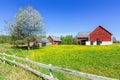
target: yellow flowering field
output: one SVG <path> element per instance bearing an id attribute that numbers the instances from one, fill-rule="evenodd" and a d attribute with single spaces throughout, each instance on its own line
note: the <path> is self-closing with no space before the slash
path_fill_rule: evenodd
<path id="1" fill-rule="evenodd" d="M 52 64 L 52 65 L 61 67 L 75 70 L 97 75 L 109 77 L 114 78 L 119 78 L 120 70 L 120 46 L 114 46 L 116 45 L 108 46 L 87 46 L 71 45 L 54 45 L 52 46 L 48 46 L 37 49 L 31 50 L 31 54 L 27 56 L 30 58 L 30 59 L 47 64 Z"/>
<path id="2" fill-rule="evenodd" d="M 11 54 L 16 56 L 25 57 L 23 58 L 27 57 L 32 60 L 43 63 L 48 64 L 53 64 L 51 65 L 56 66 L 69 69 L 75 70 L 92 74 L 108 77 L 115 78 L 119 78 L 120 72 L 120 46 L 118 45 L 100 46 L 89 46 L 71 45 L 56 45 L 43 47 L 36 49 L 26 50 L 18 49 L 14 49 L 10 47 L 12 45 L 5 44 L 1 44 L 0 47 L 1 51 L 0 52 L 4 52 L 8 54 Z M 89 80 L 87 79 L 82 78 L 61 73 L 53 71 L 55 77 L 56 77 L 60 80 Z M 40 69 L 41 71 L 46 73 L 49 74 L 49 70 Z"/>

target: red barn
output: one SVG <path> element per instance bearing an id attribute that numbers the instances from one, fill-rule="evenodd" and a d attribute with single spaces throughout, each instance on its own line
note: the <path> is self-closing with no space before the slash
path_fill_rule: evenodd
<path id="1" fill-rule="evenodd" d="M 102 26 L 98 26 L 96 29 L 91 32 L 85 33 L 87 32 L 82 33 L 78 33 L 77 38 L 79 44 L 93 45 L 107 45 L 112 44 L 112 34 L 104 28 Z"/>
<path id="2" fill-rule="evenodd" d="M 56 45 L 61 43 L 61 41 L 60 37 L 53 36 L 49 36 L 48 39 L 53 45 Z"/>

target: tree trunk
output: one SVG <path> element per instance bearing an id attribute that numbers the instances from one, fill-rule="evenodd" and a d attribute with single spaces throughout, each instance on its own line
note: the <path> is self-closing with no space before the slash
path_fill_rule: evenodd
<path id="1" fill-rule="evenodd" d="M 28 50 L 30 50 L 29 40 L 28 43 Z"/>

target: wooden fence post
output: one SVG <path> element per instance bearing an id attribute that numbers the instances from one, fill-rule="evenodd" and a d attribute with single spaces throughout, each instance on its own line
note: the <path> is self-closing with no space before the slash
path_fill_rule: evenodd
<path id="1" fill-rule="evenodd" d="M 5 56 L 5 53 L 3 53 L 4 65 L 6 63 L 5 58 L 6 60 Z"/>
<path id="2" fill-rule="evenodd" d="M 16 65 L 15 62 L 16 64 L 15 56 L 15 54 L 13 59 L 14 63 L 14 68 Z"/>
<path id="3" fill-rule="evenodd" d="M 52 77 L 53 79 L 53 73 L 51 68 L 49 68 L 51 78 Z M 50 67 L 53 65 L 49 64 Z"/>
<path id="4" fill-rule="evenodd" d="M 28 67 L 28 58 L 25 58 L 26 62 L 26 66 Z"/>

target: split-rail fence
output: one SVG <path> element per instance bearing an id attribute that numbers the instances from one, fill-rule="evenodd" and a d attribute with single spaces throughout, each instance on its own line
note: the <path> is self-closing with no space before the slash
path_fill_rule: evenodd
<path id="1" fill-rule="evenodd" d="M 49 80 L 59 80 L 53 76 L 53 70 L 65 73 L 74 75 L 86 78 L 93 80 L 117 80 L 119 79 L 115 79 L 101 76 L 90 74 L 86 73 L 73 70 L 67 69 L 62 68 L 53 66 L 50 64 L 48 65 L 41 63 L 30 60 L 27 58 L 24 59 L 24 58 L 19 57 L 8 54 L 2 53 L 0 53 L 0 58 L 4 63 L 4 64 L 8 62 L 9 63 L 13 64 L 14 66 L 18 66 L 25 69 L 26 70 L 27 70 L 35 74 L 40 77 L 44 80 L 46 79 Z M 44 74 L 39 71 L 32 68 L 27 64 L 30 63 L 37 66 L 48 69 L 50 71 L 50 75 L 48 75 Z M 18 60 L 26 62 L 24 63 L 26 64 L 23 64 L 16 61 Z M 6 58 L 8 57 L 12 58 L 10 59 Z"/>

